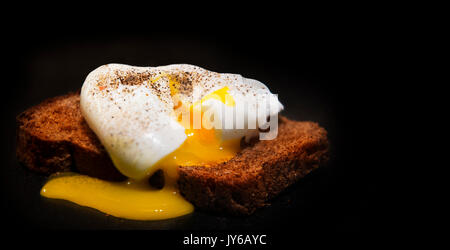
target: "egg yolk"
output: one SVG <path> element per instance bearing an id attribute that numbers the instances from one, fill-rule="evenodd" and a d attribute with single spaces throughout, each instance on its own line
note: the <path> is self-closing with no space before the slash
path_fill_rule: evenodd
<path id="1" fill-rule="evenodd" d="M 41 195 L 49 198 L 62 199 L 70 201 L 80 205 L 90 207 L 116 217 L 137 220 L 158 220 L 172 218 L 192 213 L 194 209 L 193 205 L 184 199 L 177 188 L 178 166 L 200 166 L 207 167 L 231 159 L 240 149 L 240 139 L 222 141 L 219 130 L 203 128 L 193 129 L 193 119 L 190 120 L 190 127 L 185 129 L 187 138 L 180 147 L 157 162 L 153 169 L 162 169 L 164 173 L 165 184 L 163 188 L 159 190 L 150 186 L 147 179 L 141 181 L 129 180 L 122 182 L 112 182 L 77 174 L 68 174 L 50 178 L 41 190 Z M 205 101 L 211 99 L 216 99 L 229 106 L 234 106 L 235 102 L 228 92 L 228 86 L 205 96 L 201 101 L 192 104 L 180 105 L 174 108 L 188 107 L 191 118 L 195 110 Z M 171 86 L 171 94 L 176 93 L 176 86 Z"/>

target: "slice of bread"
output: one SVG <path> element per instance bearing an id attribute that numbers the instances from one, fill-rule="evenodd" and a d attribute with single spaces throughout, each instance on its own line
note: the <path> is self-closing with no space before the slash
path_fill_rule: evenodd
<path id="1" fill-rule="evenodd" d="M 211 167 L 197 166 L 184 167 L 180 166 L 179 170 L 180 176 L 178 182 L 180 192 L 198 208 L 214 211 L 226 212 L 236 214 L 250 214 L 257 208 L 265 205 L 267 201 L 327 160 L 328 142 L 325 129 L 319 127 L 317 123 L 292 121 L 280 115 L 279 133 L 276 139 L 269 141 L 258 141 L 246 146 L 241 152 L 229 161 Z M 17 117 L 17 157 L 25 166 L 34 171 L 45 174 L 68 171 L 75 171 L 91 176 L 108 180 L 118 181 L 126 179 L 114 166 L 106 151 L 96 136 L 88 126 L 81 113 L 79 93 L 71 93 L 66 95 L 49 99 L 38 105 L 30 108 Z M 158 180 L 162 176 L 159 172 L 152 181 L 161 184 Z"/>
<path id="2" fill-rule="evenodd" d="M 77 170 L 84 174 L 108 180 L 122 180 L 126 178 L 116 169 L 104 148 L 96 136 L 86 123 L 81 113 L 80 106 L 80 98 L 78 93 L 71 93 L 66 95 L 48 99 L 40 104 L 29 109 L 17 116 L 17 144 L 16 153 L 20 162 L 30 169 L 41 173 L 48 174 L 65 171 L 73 171 Z"/>

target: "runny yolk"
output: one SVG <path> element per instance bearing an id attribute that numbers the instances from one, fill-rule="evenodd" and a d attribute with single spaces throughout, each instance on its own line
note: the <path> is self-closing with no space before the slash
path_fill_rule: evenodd
<path id="1" fill-rule="evenodd" d="M 41 195 L 48 198 L 62 199 L 70 201 L 80 205 L 90 207 L 116 217 L 137 220 L 158 220 L 172 218 L 192 213 L 194 209 L 193 205 L 186 201 L 179 192 L 177 187 L 178 171 L 178 166 L 201 166 L 205 167 L 229 160 L 240 150 L 240 139 L 222 141 L 220 135 L 220 131 L 205 128 L 193 129 L 191 120 L 191 127 L 185 130 L 187 138 L 180 147 L 159 161 L 152 169 L 162 169 L 164 173 L 165 184 L 163 188 L 158 190 L 150 186 L 147 179 L 141 181 L 129 180 L 122 182 L 113 182 L 102 180 L 84 175 L 74 174 L 57 176 L 49 180 L 41 190 Z M 210 99 L 216 99 L 231 107 L 235 105 L 233 98 L 227 93 L 229 88 L 225 87 L 206 96 L 198 103 L 191 104 L 189 107 L 191 115 L 198 105 L 203 101 Z"/>

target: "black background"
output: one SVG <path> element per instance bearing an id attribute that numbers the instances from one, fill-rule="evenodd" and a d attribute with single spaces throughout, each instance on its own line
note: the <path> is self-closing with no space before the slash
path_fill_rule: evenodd
<path id="1" fill-rule="evenodd" d="M 377 38 L 366 31 L 372 26 L 344 16 L 313 15 L 302 19 L 302 11 L 280 19 L 257 12 L 247 19 L 238 18 L 242 12 L 217 16 L 213 14 L 174 22 L 168 22 L 173 13 L 126 22 L 118 22 L 116 17 L 87 19 L 96 13 L 80 13 L 63 18 L 64 14 L 48 17 L 26 19 L 28 24 L 9 27 L 6 52 L 9 64 L 7 77 L 2 84 L 7 87 L 3 95 L 3 143 L 4 163 L 2 167 L 2 208 L 5 216 L 4 225 L 12 229 L 165 229 L 177 230 L 178 238 L 190 231 L 249 231 L 268 232 L 276 242 L 295 241 L 296 233 L 353 232 L 364 231 L 373 227 L 377 217 L 375 198 L 377 187 L 372 171 L 372 161 L 365 158 L 362 141 L 370 139 L 363 116 L 368 112 L 361 101 L 372 95 L 375 73 L 369 70 L 379 62 L 376 54 L 381 50 Z M 127 221 L 61 201 L 42 199 L 38 193 L 46 178 L 30 172 L 20 166 L 15 157 L 15 116 L 29 107 L 51 97 L 79 89 L 88 73 L 97 67 L 109 63 L 120 63 L 141 66 L 154 66 L 181 63 L 194 64 L 216 72 L 237 73 L 264 82 L 286 107 L 282 113 L 292 119 L 315 121 L 328 130 L 331 147 L 331 162 L 314 172 L 274 199 L 271 206 L 259 210 L 250 217 L 232 217 L 199 211 L 181 218 L 156 222 Z M 223 20 L 217 24 L 210 19 Z"/>

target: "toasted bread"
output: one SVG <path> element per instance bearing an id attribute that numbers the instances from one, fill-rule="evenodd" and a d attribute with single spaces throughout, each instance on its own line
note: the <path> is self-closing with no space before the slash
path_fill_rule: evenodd
<path id="1" fill-rule="evenodd" d="M 90 176 L 108 180 L 122 180 L 126 178 L 116 169 L 104 148 L 97 137 L 89 127 L 82 116 L 79 103 L 80 99 L 78 93 L 71 93 L 66 95 L 48 99 L 40 104 L 29 109 L 17 116 L 17 146 L 16 153 L 20 162 L 30 169 L 40 173 L 47 174 L 58 172 L 77 170 L 82 173 Z"/>
<path id="2" fill-rule="evenodd" d="M 257 208 L 265 205 L 267 201 L 323 163 L 327 159 L 328 143 L 325 129 L 319 127 L 317 123 L 292 121 L 280 115 L 279 133 L 276 139 L 269 141 L 258 141 L 246 147 L 232 159 L 223 163 L 208 167 L 201 166 L 179 167 L 179 176 L 178 185 L 181 193 L 197 207 L 208 210 L 226 212 L 236 214 L 250 214 Z M 66 95 L 49 99 L 40 104 L 25 111 L 17 116 L 17 157 L 26 167 L 34 171 L 45 174 L 68 171 L 76 171 L 90 176 L 108 180 L 118 181 L 126 179 L 114 166 L 106 151 L 96 136 L 88 126 L 81 113 L 79 93 L 71 93 Z M 156 178 L 155 183 L 161 184 Z"/>

